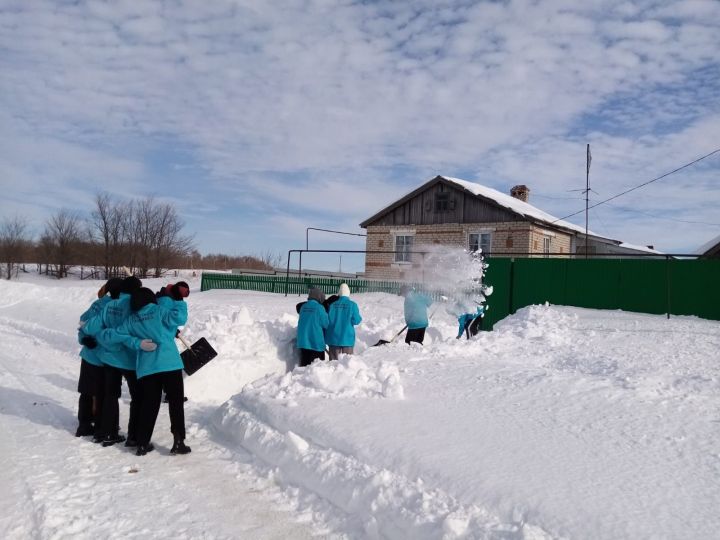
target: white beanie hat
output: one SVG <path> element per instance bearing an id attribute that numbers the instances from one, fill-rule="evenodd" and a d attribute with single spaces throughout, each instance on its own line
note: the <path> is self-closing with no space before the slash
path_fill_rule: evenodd
<path id="1" fill-rule="evenodd" d="M 342 283 L 339 288 L 338 295 L 342 297 L 342 296 L 349 297 L 350 295 L 350 290 L 347 284 L 346 283 Z"/>

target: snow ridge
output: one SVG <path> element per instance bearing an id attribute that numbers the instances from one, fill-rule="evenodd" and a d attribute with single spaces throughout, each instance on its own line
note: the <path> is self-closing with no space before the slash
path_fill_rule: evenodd
<path id="1" fill-rule="evenodd" d="M 537 527 L 521 522 L 503 523 L 488 511 L 475 505 L 462 505 L 453 497 L 441 490 L 426 486 L 420 478 L 412 480 L 385 468 L 379 468 L 362 462 L 355 457 L 307 440 L 289 430 L 283 433 L 244 408 L 245 398 L 238 396 L 223 405 L 214 419 L 215 426 L 235 444 L 242 446 L 279 471 L 277 475 L 284 483 L 299 486 L 330 502 L 346 515 L 346 529 L 362 530 L 365 538 L 409 538 L 418 539 L 492 538 L 540 539 L 552 537 Z"/>

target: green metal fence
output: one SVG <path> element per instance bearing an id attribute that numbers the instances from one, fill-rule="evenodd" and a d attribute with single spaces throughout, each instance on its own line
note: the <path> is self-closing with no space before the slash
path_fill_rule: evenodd
<path id="1" fill-rule="evenodd" d="M 303 277 L 290 276 L 287 280 L 285 275 L 244 275 L 212 273 L 202 272 L 201 291 L 213 289 L 236 289 L 305 295 L 310 287 L 318 287 L 327 295 L 336 294 L 340 284 L 347 283 L 354 293 L 376 292 L 397 293 L 404 282 L 326 277 L 311 276 Z M 420 291 L 424 288 L 421 283 L 409 283 Z M 434 291 L 429 293 L 437 299 L 441 293 Z"/>
<path id="2" fill-rule="evenodd" d="M 720 260 L 630 259 L 500 258 L 486 258 L 489 265 L 483 282 L 494 287 L 493 295 L 488 298 L 489 309 L 484 320 L 484 329 L 490 330 L 495 323 L 523 306 L 546 303 L 601 309 L 614 309 L 655 314 L 693 315 L 712 320 L 720 320 Z M 346 282 L 354 293 L 373 292 L 397 293 L 403 282 L 323 277 L 296 277 L 275 276 L 202 273 L 201 291 L 212 289 L 236 289 L 305 295 L 311 286 L 319 287 L 326 295 L 335 294 L 341 283 Z M 441 295 L 440 291 L 428 291 L 436 300 Z M 411 284 L 422 290 L 422 283 Z"/>
<path id="3" fill-rule="evenodd" d="M 544 303 L 601 309 L 613 309 L 654 314 L 691 315 L 713 320 L 720 320 L 720 260 L 630 259 L 491 258 L 487 258 L 489 264 L 484 281 L 494 287 L 493 295 L 488 299 L 489 310 L 485 321 L 488 327 L 524 306 Z"/>

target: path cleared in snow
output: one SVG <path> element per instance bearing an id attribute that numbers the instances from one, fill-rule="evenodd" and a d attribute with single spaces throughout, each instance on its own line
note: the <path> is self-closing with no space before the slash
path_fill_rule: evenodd
<path id="1" fill-rule="evenodd" d="M 327 537 L 321 525 L 278 488 L 271 472 L 261 476 L 252 456 L 239 447 L 231 450 L 212 441 L 204 426 L 211 408 L 192 402 L 186 407 L 188 440 L 193 452 L 186 456 L 172 456 L 168 453 L 172 442 L 166 405 L 161 409 L 154 438 L 157 450 L 140 459 L 122 445 L 105 448 L 91 443 L 88 438 L 74 438 L 79 362 L 74 330 L 81 306 L 92 301 L 91 288 L 62 288 L 0 282 L 3 300 L 0 309 L 0 409 L 0 454 L 3 458 L 3 488 L 0 492 L 0 537 L 5 539 L 46 538 L 273 538 L 277 539 Z M 121 425 L 126 426 L 128 406 L 126 399 L 121 404 Z M 82 298 L 83 304 L 73 305 L 74 298 Z"/>

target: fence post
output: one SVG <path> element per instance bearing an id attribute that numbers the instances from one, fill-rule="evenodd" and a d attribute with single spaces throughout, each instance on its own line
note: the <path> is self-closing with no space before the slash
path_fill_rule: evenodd
<path id="1" fill-rule="evenodd" d="M 289 281 L 290 261 L 290 257 L 291 251 L 288 251 L 287 262 L 287 268 L 285 286 L 285 296 L 289 295 L 288 294 Z"/>
<path id="2" fill-rule="evenodd" d="M 667 319 L 670 320 L 670 269 L 669 265 L 670 259 L 668 255 L 665 256 L 666 262 L 666 305 Z"/>
<path id="3" fill-rule="evenodd" d="M 509 291 L 508 300 L 509 304 L 508 309 L 509 313 L 512 314 L 515 312 L 513 308 L 513 302 L 514 280 L 514 257 L 511 257 L 510 261 L 509 282 Z"/>

